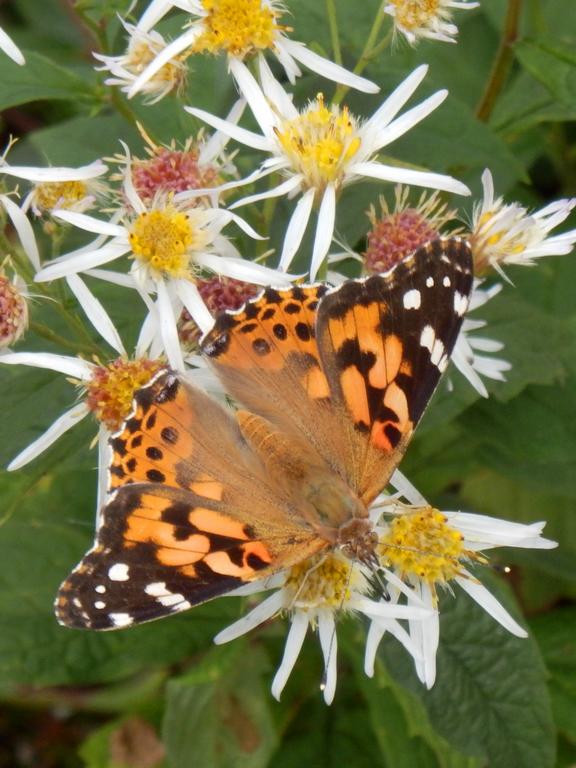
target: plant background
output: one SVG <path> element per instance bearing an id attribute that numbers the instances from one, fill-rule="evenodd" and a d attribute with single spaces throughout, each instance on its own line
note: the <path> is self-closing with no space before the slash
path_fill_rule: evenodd
<path id="1" fill-rule="evenodd" d="M 548 520 L 546 535 L 561 542 L 557 551 L 500 551 L 483 577 L 515 615 L 525 615 L 531 638 L 521 641 L 504 632 L 463 594 L 443 598 L 438 680 L 429 693 L 417 682 L 408 657 L 392 640 L 383 645 L 375 679 L 365 679 L 361 668 L 365 628 L 352 619 L 341 623 L 338 691 L 333 706 L 326 708 L 318 692 L 322 655 L 310 636 L 280 705 L 272 699 L 268 687 L 282 651 L 286 625 L 282 620 L 224 648 L 211 645 L 212 636 L 242 612 L 239 599 L 221 599 L 179 616 L 126 631 L 100 634 L 61 629 L 51 614 L 57 586 L 93 540 L 96 455 L 89 447 L 94 427 L 83 422 L 25 470 L 0 475 L 0 766 L 127 768 L 347 766 L 354 768 L 448 768 L 572 766 L 576 761 L 576 256 L 542 259 L 534 269 L 509 268 L 510 285 L 480 313 L 489 323 L 486 335 L 506 343 L 504 355 L 514 364 L 505 383 L 489 383 L 490 400 L 483 400 L 456 374 L 454 392 L 439 391 L 401 467 L 413 483 L 440 508 L 465 509 L 520 521 Z M 420 96 L 446 86 L 451 96 L 440 109 L 392 147 L 396 158 L 460 177 L 479 197 L 481 170 L 490 166 L 499 192 L 532 207 L 576 192 L 576 17 L 573 0 L 526 0 L 508 78 L 487 120 L 475 117 L 501 37 L 507 5 L 503 0 L 482 0 L 481 10 L 455 13 L 460 35 L 458 46 L 427 41 L 414 50 L 400 43 L 371 60 L 364 74 L 389 91 L 420 61 L 431 65 Z M 118 53 L 123 43 L 114 13 L 126 11 L 125 2 L 21 0 L 0 7 L 0 22 L 26 53 L 27 65 L 21 68 L 0 56 L 0 100 L 4 146 L 10 133 L 22 137 L 8 158 L 11 164 L 79 165 L 119 151 L 119 137 L 142 156 L 142 141 L 133 125 L 135 115 L 158 142 L 183 141 L 199 128 L 172 96 L 149 108 L 108 89 L 94 70 L 90 52 L 102 44 Z M 24 367 L 0 370 L 1 435 L 0 462 L 3 466 L 69 406 L 74 391 L 59 375 Z M 223 59 L 195 57 L 183 102 L 223 115 L 235 96 Z M 337 10 L 345 65 L 355 65 L 378 3 L 338 1 Z M 368 228 L 364 212 L 384 189 L 374 183 L 348 190 L 338 207 L 338 231 L 354 247 Z M 295 39 L 314 42 L 315 50 L 332 56 L 324 2 L 289 0 Z M 122 300 L 123 290 L 91 281 L 91 288 L 103 300 L 127 342 L 134 338 L 142 318 L 140 308 Z M 295 88 L 299 102 L 335 87 L 306 71 Z M 48 302 L 36 300 L 31 317 L 66 335 L 66 329 Z M 370 115 L 380 100 L 350 91 L 345 99 L 354 113 Z M 271 233 L 271 248 L 280 246 L 290 206 L 279 203 Z M 63 352 L 31 331 L 19 348 Z M 240 172 L 254 166 L 255 159 L 244 149 L 239 157 Z M 173 21 L 161 28 L 176 33 Z"/>

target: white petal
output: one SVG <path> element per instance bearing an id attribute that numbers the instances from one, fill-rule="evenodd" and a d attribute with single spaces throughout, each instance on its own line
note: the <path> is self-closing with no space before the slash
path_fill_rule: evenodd
<path id="1" fill-rule="evenodd" d="M 251 195 L 242 198 L 229 206 L 230 210 L 262 200 L 289 194 L 298 188 L 302 180 L 302 176 L 300 174 L 296 174 L 275 187 L 264 192 Z"/>
<path id="2" fill-rule="evenodd" d="M 442 90 L 437 92 L 425 100 L 420 104 L 407 111 L 381 130 L 377 132 L 374 145 L 371 151 L 375 151 L 397 139 L 424 119 L 442 103 L 448 95 L 448 90 Z"/>
<path id="3" fill-rule="evenodd" d="M 148 31 L 154 26 L 174 7 L 178 7 L 178 2 L 173 0 L 152 0 L 140 18 L 136 26 L 137 30 Z M 183 8 L 184 10 L 188 10 L 187 8 Z"/>
<path id="4" fill-rule="evenodd" d="M 225 226 L 229 221 L 233 221 L 239 228 L 253 239 L 262 240 L 268 239 L 266 236 L 261 235 L 248 224 L 243 218 L 229 210 L 217 209 L 223 221 L 219 222 L 221 227 Z"/>
<path id="5" fill-rule="evenodd" d="M 114 237 L 127 237 L 127 231 L 125 227 L 84 214 L 72 211 L 61 209 L 55 209 L 52 215 L 56 218 L 71 224 L 83 230 L 97 234 L 101 234 Z"/>
<path id="6" fill-rule="evenodd" d="M 87 380 L 91 377 L 93 368 L 92 364 L 78 358 L 51 353 L 39 352 L 15 352 L 0 355 L 0 363 L 4 364 L 25 365 L 52 370 L 83 381 Z"/>
<path id="7" fill-rule="evenodd" d="M 35 277 L 35 282 L 44 282 L 74 274 L 109 262 L 125 254 L 129 249 L 129 245 L 116 245 L 112 244 L 103 246 L 95 251 L 81 253 L 80 255 L 56 262 L 40 270 Z"/>
<path id="8" fill-rule="evenodd" d="M 174 313 L 174 308 L 168 287 L 164 281 L 160 279 L 156 282 L 157 292 L 157 300 L 158 316 L 160 333 L 168 361 L 171 367 L 178 371 L 184 371 L 185 367 L 180 346 L 177 328 L 177 322 Z"/>
<path id="9" fill-rule="evenodd" d="M 252 148 L 264 151 L 274 151 L 275 145 L 267 138 L 258 134 L 243 128 L 233 123 L 222 119 L 204 110 L 192 107 L 183 107 L 187 112 L 210 125 L 214 128 L 241 143 Z"/>
<path id="10" fill-rule="evenodd" d="M 297 610 L 293 616 L 287 638 L 283 657 L 272 683 L 271 692 L 275 699 L 280 700 L 280 696 L 283 690 L 295 664 L 303 644 L 309 623 L 307 615 L 302 611 Z"/>
<path id="11" fill-rule="evenodd" d="M 118 332 L 111 319 L 99 300 L 95 297 L 78 275 L 69 275 L 66 279 L 69 286 L 93 326 L 107 343 L 121 355 L 127 354 Z"/>
<path id="12" fill-rule="evenodd" d="M 459 577 L 455 577 L 458 583 L 485 611 L 508 631 L 516 636 L 523 638 L 527 637 L 528 633 L 517 623 L 501 604 L 483 585 L 470 576 L 469 578 Z"/>
<path id="13" fill-rule="evenodd" d="M 363 613 L 371 617 L 380 617 L 398 619 L 413 619 L 420 620 L 430 616 L 432 610 L 428 607 L 422 607 L 396 604 L 384 601 L 378 602 L 359 596 L 354 596 L 350 601 L 350 607 Z"/>
<path id="14" fill-rule="evenodd" d="M 264 600 L 244 616 L 223 630 L 214 637 L 215 644 L 222 644 L 235 639 L 245 634 L 269 619 L 283 609 L 285 601 L 285 597 L 282 590 L 278 590 Z"/>
<path id="15" fill-rule="evenodd" d="M 108 485 L 108 469 L 112 456 L 112 449 L 109 443 L 110 433 L 101 423 L 98 434 L 98 469 L 97 492 L 96 515 L 96 529 L 100 528 L 101 514 L 105 501 Z"/>
<path id="16" fill-rule="evenodd" d="M 157 308 L 153 305 L 149 307 L 149 311 L 145 318 L 140 330 L 135 349 L 135 357 L 141 357 L 147 355 L 155 338 L 159 333 L 159 328 Z"/>
<path id="17" fill-rule="evenodd" d="M 427 505 L 427 501 L 407 478 L 406 476 L 397 469 L 393 474 L 390 481 L 391 485 L 405 497 L 411 504 L 418 505 Z"/>
<path id="18" fill-rule="evenodd" d="M 4 30 L 0 26 L 0 49 L 16 63 L 23 66 L 26 63 L 23 55 L 20 50 Z"/>
<path id="19" fill-rule="evenodd" d="M 364 671 L 367 676 L 371 678 L 374 676 L 375 659 L 378 647 L 387 629 L 383 624 L 380 624 L 373 620 L 370 624 L 366 641 L 364 665 Z"/>
<path id="20" fill-rule="evenodd" d="M 149 80 L 167 63 L 188 47 L 192 45 L 201 32 L 200 28 L 196 26 L 192 26 L 185 32 L 170 43 L 157 55 L 137 78 L 127 92 L 128 98 L 132 98 L 142 87 Z"/>
<path id="21" fill-rule="evenodd" d="M 197 288 L 195 284 L 189 281 L 183 280 L 179 280 L 176 286 L 176 290 L 182 302 L 203 335 L 209 332 L 214 324 L 214 319 Z"/>
<path id="22" fill-rule="evenodd" d="M 103 164 L 99 159 L 91 164 L 77 168 L 61 167 L 36 167 L 18 166 L 0 165 L 0 173 L 19 178 L 33 182 L 55 182 L 85 180 L 95 178 L 107 172 L 107 166 Z"/>
<path id="23" fill-rule="evenodd" d="M 310 269 L 310 277 L 313 282 L 317 273 L 327 255 L 329 249 L 332 241 L 334 230 L 336 207 L 336 197 L 334 185 L 330 184 L 326 188 L 323 195 L 318 214 L 317 224 Z"/>
<path id="24" fill-rule="evenodd" d="M 279 264 L 279 269 L 286 270 L 291 263 L 294 256 L 299 248 L 311 215 L 315 196 L 315 189 L 308 189 L 298 202 L 290 219 L 285 235 L 282 252 Z"/>
<path id="25" fill-rule="evenodd" d="M 409 99 L 425 77 L 428 70 L 428 65 L 421 65 L 412 72 L 385 100 L 379 108 L 365 124 L 365 128 L 378 128 L 389 123 Z"/>
<path id="26" fill-rule="evenodd" d="M 11 461 L 7 468 L 10 471 L 16 470 L 22 467 L 37 457 L 47 449 L 63 434 L 86 416 L 89 411 L 83 402 L 75 406 L 71 409 L 63 414 L 50 426 L 48 430 L 22 451 Z"/>
<path id="27" fill-rule="evenodd" d="M 237 83 L 242 96 L 245 98 L 264 136 L 273 142 L 274 140 L 274 128 L 279 124 L 279 120 L 269 105 L 267 100 L 256 80 L 244 63 L 238 59 L 230 56 L 229 63 L 230 70 Z"/>
<path id="28" fill-rule="evenodd" d="M 0 195 L 0 198 L 11 221 L 17 233 L 23 248 L 31 263 L 37 272 L 40 268 L 40 256 L 33 229 L 28 219 L 19 206 L 15 203 L 7 195 Z"/>
<path id="29" fill-rule="evenodd" d="M 321 56 L 306 47 L 303 43 L 284 38 L 281 44 L 293 57 L 315 73 L 332 81 L 343 84 L 365 93 L 376 93 L 380 90 L 379 86 L 371 81 L 357 75 Z"/>
<path id="30" fill-rule="evenodd" d="M 293 103 L 293 95 L 288 93 L 276 79 L 273 74 L 264 56 L 261 53 L 258 58 L 260 81 L 262 85 L 262 89 L 267 99 L 277 107 L 277 111 L 286 119 L 295 119 L 298 115 L 298 111 Z"/>
<path id="31" fill-rule="evenodd" d="M 108 270 L 102 270 L 95 268 L 97 269 L 84 270 L 85 274 L 92 277 L 103 280 L 112 284 L 133 289 L 137 288 L 135 281 L 131 274 L 120 273 Z"/>
<path id="32" fill-rule="evenodd" d="M 386 165 L 374 162 L 363 162 L 350 165 L 347 172 L 348 176 L 362 176 L 409 185 L 426 187 L 468 196 L 472 193 L 467 186 L 447 175 L 420 171 Z"/>
<path id="33" fill-rule="evenodd" d="M 318 626 L 319 638 L 322 650 L 324 662 L 323 694 L 326 705 L 330 705 L 334 698 L 336 688 L 337 676 L 337 638 L 333 612 L 328 609 L 320 609 L 318 615 Z"/>
<path id="34" fill-rule="evenodd" d="M 244 259 L 222 257 L 207 253 L 198 256 L 197 263 L 220 275 L 264 286 L 272 285 L 289 285 L 293 276 L 287 274 Z"/>
<path id="35" fill-rule="evenodd" d="M 201 146 L 198 159 L 198 164 L 202 165 L 214 162 L 221 154 L 225 148 L 228 142 L 230 137 L 215 131 L 205 143 Z M 243 98 L 239 98 L 234 104 L 225 119 L 227 123 L 237 124 L 245 110 L 246 102 Z"/>

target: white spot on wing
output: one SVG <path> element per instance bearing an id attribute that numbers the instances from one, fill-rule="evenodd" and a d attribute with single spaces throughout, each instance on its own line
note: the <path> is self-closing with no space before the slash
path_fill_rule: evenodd
<path id="1" fill-rule="evenodd" d="M 129 568 L 127 564 L 123 563 L 117 563 L 110 567 L 108 573 L 108 577 L 113 581 L 127 581 L 129 578 Z"/>
<path id="2" fill-rule="evenodd" d="M 403 297 L 403 305 L 405 309 L 419 309 L 421 305 L 421 296 L 420 291 L 416 289 L 413 289 L 406 292 Z"/>
<path id="3" fill-rule="evenodd" d="M 186 609 L 191 607 L 190 603 L 186 600 L 182 594 L 178 593 L 174 593 L 167 589 L 165 582 L 156 582 L 147 585 L 144 591 L 149 595 L 156 598 L 159 603 L 165 607 L 172 607 L 180 609 Z"/>
<path id="4" fill-rule="evenodd" d="M 426 287 L 430 287 L 429 288 L 434 286 L 434 278 L 431 276 L 429 276 L 426 280 Z"/>
<path id="5" fill-rule="evenodd" d="M 130 614 L 126 613 L 110 613 L 109 617 L 115 627 L 123 627 L 131 625 L 133 622 L 133 618 Z"/>
<path id="6" fill-rule="evenodd" d="M 447 357 L 445 363 L 442 358 L 445 358 L 445 348 L 443 342 L 437 338 L 433 328 L 429 325 L 426 325 L 422 331 L 420 339 L 420 344 L 430 351 L 430 359 L 431 363 L 438 367 L 441 372 L 444 370 L 447 364 Z"/>
<path id="7" fill-rule="evenodd" d="M 426 348 L 431 351 L 435 340 L 435 334 L 434 330 L 431 325 L 426 325 L 423 329 L 421 333 L 420 341 L 420 345 Z"/>
<path id="8" fill-rule="evenodd" d="M 443 285 L 444 287 L 448 287 L 451 285 L 451 281 L 449 276 L 444 276 L 443 281 Z"/>
<path id="9" fill-rule="evenodd" d="M 468 301 L 467 296 L 460 294 L 457 290 L 454 295 L 454 310 L 458 316 L 464 315 L 467 310 L 468 306 Z"/>
<path id="10" fill-rule="evenodd" d="M 102 601 L 98 600 L 100 601 L 95 601 L 94 605 L 96 609 L 103 609 L 106 607 L 106 603 Z"/>
<path id="11" fill-rule="evenodd" d="M 95 587 L 95 591 L 100 594 L 104 594 L 106 591 L 106 587 L 103 585 L 98 585 Z"/>

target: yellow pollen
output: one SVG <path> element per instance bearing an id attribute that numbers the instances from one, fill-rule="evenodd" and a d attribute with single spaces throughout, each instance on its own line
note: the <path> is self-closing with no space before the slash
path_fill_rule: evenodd
<path id="1" fill-rule="evenodd" d="M 275 130 L 277 137 L 282 147 L 292 164 L 293 169 L 304 176 L 308 186 L 322 190 L 329 182 L 335 182 L 337 186 L 341 183 L 347 163 L 355 156 L 361 146 L 361 140 L 357 133 L 357 123 L 346 107 L 341 109 L 336 105 L 326 106 L 322 94 L 319 94 L 306 110 L 294 119 L 285 121 L 280 129 Z"/>
<path id="2" fill-rule="evenodd" d="M 505 228 L 502 228 L 499 215 L 502 209 L 496 208 L 486 211 L 480 215 L 471 235 L 471 240 L 474 256 L 474 271 L 476 276 L 483 276 L 493 264 L 503 261 L 508 257 L 517 256 L 525 252 L 535 233 L 529 228 L 520 226 L 514 234 L 514 228 L 524 216 L 519 212 L 514 221 L 508 221 Z"/>
<path id="3" fill-rule="evenodd" d="M 195 231 L 188 216 L 168 205 L 166 208 L 148 211 L 139 215 L 133 223 L 129 236 L 130 243 L 134 256 L 156 272 L 178 278 L 186 277 L 189 273 L 190 251 L 205 243 L 207 237 L 199 230 Z"/>
<path id="4" fill-rule="evenodd" d="M 447 518 L 438 510 L 431 507 L 423 507 L 397 517 L 391 522 L 388 534 L 380 540 L 379 552 L 386 565 L 400 571 L 402 576 L 414 576 L 427 582 L 433 587 L 437 582 L 445 582 L 461 574 L 460 560 L 464 557 L 470 557 L 471 553 L 464 549 L 462 534 L 447 524 Z"/>
<path id="5" fill-rule="evenodd" d="M 395 17 L 399 25 L 408 31 L 412 31 L 424 27 L 429 27 L 433 21 L 443 15 L 440 6 L 440 0 L 391 0 L 392 4 L 395 8 Z"/>
<path id="6" fill-rule="evenodd" d="M 351 563 L 343 556 L 335 552 L 327 555 L 309 559 L 291 568 L 285 586 L 289 590 L 293 592 L 293 598 L 292 607 L 307 608 L 325 607 L 336 608 L 344 607 L 351 595 L 351 589 L 359 578 L 353 572 Z"/>
<path id="7" fill-rule="evenodd" d="M 35 189 L 33 195 L 34 203 L 37 208 L 44 211 L 50 211 L 56 208 L 70 208 L 85 198 L 88 193 L 86 184 L 82 181 L 67 181 L 65 182 L 46 182 L 38 184 Z"/>
<path id="8" fill-rule="evenodd" d="M 116 431 L 131 412 L 133 398 L 136 391 L 148 383 L 155 374 L 165 367 L 165 362 L 143 358 L 132 360 L 118 358 L 109 364 L 96 367 L 89 382 L 85 385 L 86 393 L 86 403 L 97 419 L 101 422 L 111 431 Z"/>
<path id="9" fill-rule="evenodd" d="M 240 58 L 264 49 L 274 48 L 276 35 L 286 28 L 277 24 L 277 20 L 280 14 L 261 0 L 201 0 L 207 15 L 203 20 L 204 30 L 194 43 L 193 50 L 198 53 L 207 52 L 215 54 L 223 51 L 232 56 Z"/>

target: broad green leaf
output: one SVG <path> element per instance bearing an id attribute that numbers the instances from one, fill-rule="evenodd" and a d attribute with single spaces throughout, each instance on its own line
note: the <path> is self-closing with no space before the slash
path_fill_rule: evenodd
<path id="1" fill-rule="evenodd" d="M 264 654 L 252 650 L 248 653 L 242 643 L 238 642 L 229 648 L 215 649 L 187 675 L 171 680 L 167 687 L 167 701 L 163 727 L 163 737 L 171 768 L 187 768 L 191 765 L 200 764 L 206 768 L 226 768 L 230 766 L 241 768 L 259 768 L 267 765 L 277 742 L 277 737 L 270 710 L 272 705 L 267 682 L 263 678 L 269 666 Z"/>
<path id="2" fill-rule="evenodd" d="M 507 768 L 511 765 L 521 765 L 527 768 L 551 768 L 554 764 L 554 732 L 546 686 L 545 671 L 533 639 L 518 639 L 507 633 L 467 596 L 459 590 L 455 596 L 440 600 L 441 624 L 437 680 L 431 691 L 424 691 L 411 669 L 411 661 L 396 643 L 383 645 L 382 655 L 392 676 L 420 697 L 437 732 L 458 750 L 479 754 L 493 768 Z M 495 580 L 487 578 L 486 583 L 492 592 L 499 593 Z"/>
<path id="3" fill-rule="evenodd" d="M 564 43 L 556 38 L 541 38 L 539 39 L 525 39 L 516 44 L 514 48 L 516 55 L 527 71 L 536 79 L 542 83 L 559 102 L 571 106 L 576 95 L 576 56 L 574 52 L 574 40 L 570 43 Z"/>
<path id="4" fill-rule="evenodd" d="M 576 405 L 576 387 L 572 376 L 568 376 L 564 382 L 553 387 L 530 386 L 518 396 L 505 403 L 494 401 L 477 403 L 461 417 L 464 428 L 474 435 L 478 445 L 478 458 L 491 468 L 503 473 L 537 491 L 576 497 L 575 447 L 576 443 L 576 426 L 573 416 Z"/>
<path id="5" fill-rule="evenodd" d="M 533 618 L 531 622 L 531 627 L 539 643 L 544 660 L 551 677 L 549 684 L 553 710 L 556 723 L 563 736 L 576 746 L 576 636 L 574 630 L 576 623 L 576 610 L 572 607 L 564 607 Z"/>
<path id="6" fill-rule="evenodd" d="M 0 58 L 0 109 L 5 109 L 30 102 L 49 99 L 69 101 L 87 107 L 96 100 L 94 89 L 87 77 L 73 73 L 71 69 L 60 66 L 50 59 L 34 52 L 26 52 L 26 66 L 21 67 L 13 63 L 3 54 Z"/>

